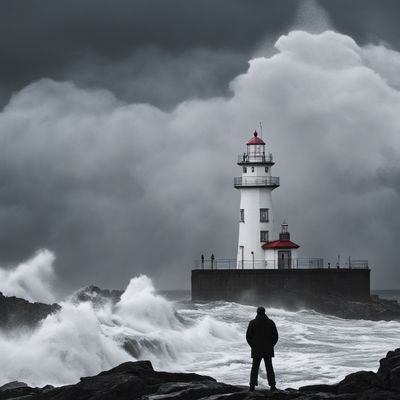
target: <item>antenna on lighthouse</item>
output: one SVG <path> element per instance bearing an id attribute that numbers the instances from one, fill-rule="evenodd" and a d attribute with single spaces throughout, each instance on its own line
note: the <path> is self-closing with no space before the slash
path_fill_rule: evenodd
<path id="1" fill-rule="evenodd" d="M 262 138 L 263 137 L 263 133 L 262 122 L 261 121 L 259 122 L 260 128 L 260 137 Z"/>

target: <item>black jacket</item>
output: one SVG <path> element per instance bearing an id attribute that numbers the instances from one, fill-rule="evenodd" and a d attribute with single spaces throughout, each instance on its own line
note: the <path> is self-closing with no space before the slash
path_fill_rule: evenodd
<path id="1" fill-rule="evenodd" d="M 275 323 L 264 314 L 262 315 L 257 315 L 257 317 L 249 323 L 246 335 L 246 339 L 251 348 L 251 358 L 274 357 L 274 347 L 278 340 L 278 334 L 277 329 Z"/>

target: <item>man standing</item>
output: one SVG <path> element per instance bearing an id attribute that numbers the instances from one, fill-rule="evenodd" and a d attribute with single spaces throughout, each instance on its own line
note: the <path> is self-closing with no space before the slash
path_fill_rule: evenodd
<path id="1" fill-rule="evenodd" d="M 272 363 L 272 357 L 274 357 L 274 347 L 278 340 L 278 332 L 275 324 L 265 313 L 265 307 L 258 307 L 256 318 L 249 323 L 246 335 L 246 339 L 251 349 L 251 356 L 253 361 L 250 378 L 250 390 L 253 391 L 258 384 L 258 373 L 261 360 L 264 359 L 267 375 L 268 383 L 272 390 L 276 390 L 275 376 Z"/>

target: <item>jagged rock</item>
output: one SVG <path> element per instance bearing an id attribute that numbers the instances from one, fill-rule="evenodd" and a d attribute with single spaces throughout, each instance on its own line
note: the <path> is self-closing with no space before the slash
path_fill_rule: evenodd
<path id="1" fill-rule="evenodd" d="M 19 388 L 22 387 L 27 387 L 28 385 L 26 383 L 17 381 L 12 381 L 0 387 L 0 391 L 2 391 Z"/>
<path id="2" fill-rule="evenodd" d="M 35 399 L 39 399 L 42 397 L 38 397 L 41 395 L 41 390 L 37 388 L 25 387 L 17 387 L 19 388 L 5 390 L 0 392 L 0 399 L 3 400 L 16 400 Z"/>
<path id="3" fill-rule="evenodd" d="M 223 383 L 213 382 L 208 382 L 205 384 L 201 382 L 191 383 L 171 383 L 163 385 L 160 387 L 156 394 L 149 395 L 145 398 L 149 400 L 162 400 L 166 399 L 181 400 L 189 400 L 202 398 L 222 394 L 233 393 L 243 391 L 243 389 L 236 386 L 227 385 Z"/>
<path id="4" fill-rule="evenodd" d="M 24 299 L 13 296 L 11 297 L 6 297 L 0 291 L 0 329 L 5 330 L 10 330 L 16 328 L 26 327 L 31 328 L 36 326 L 38 322 L 45 318 L 50 314 L 58 311 L 61 307 L 57 304 L 52 304 L 52 305 L 41 303 L 32 303 Z"/>
<path id="5" fill-rule="evenodd" d="M 378 370 L 377 375 L 382 383 L 382 386 L 388 389 L 398 391 L 400 392 L 400 348 L 393 351 L 389 351 L 386 356 L 386 357 L 380 360 L 380 366 Z M 400 399 L 400 393 L 399 396 Z"/>
<path id="6" fill-rule="evenodd" d="M 358 301 L 346 299 L 341 297 L 329 294 L 314 293 L 303 291 L 292 291 L 285 293 L 279 293 L 279 296 L 268 298 L 267 305 L 289 310 L 296 311 L 304 309 L 312 309 L 318 312 L 335 316 L 346 319 L 388 320 L 400 320 L 400 304 L 395 300 L 386 300 L 374 295 L 364 301 Z M 258 304 L 261 299 L 254 299 L 254 301 L 250 301 L 249 304 Z"/>
<path id="7" fill-rule="evenodd" d="M 354 373 L 347 376 L 337 385 L 337 394 L 350 393 L 357 393 L 366 391 L 372 387 L 379 386 L 380 384 L 377 374 L 371 371 L 361 371 Z"/>
<path id="8" fill-rule="evenodd" d="M 313 385 L 301 387 L 297 390 L 291 389 L 273 391 L 265 390 L 258 390 L 250 393 L 247 387 L 231 385 L 218 382 L 213 378 L 192 373 L 176 373 L 155 371 L 149 361 L 127 362 L 109 370 L 92 377 L 84 377 L 76 384 L 55 388 L 49 387 L 39 388 L 21 387 L 13 388 L 12 384 L 7 384 L 8 388 L 0 392 L 0 400 L 124 400 L 260 400 L 264 399 L 279 400 L 320 400 L 324 399 L 341 400 L 400 400 L 400 383 L 399 375 L 400 365 L 400 348 L 388 353 L 386 357 L 380 361 L 380 366 L 377 373 L 369 371 L 360 371 L 349 375 L 339 383 L 332 385 Z"/>
<path id="9" fill-rule="evenodd" d="M 316 385 L 312 385 L 304 386 L 299 388 L 299 391 L 310 392 L 319 392 L 326 393 L 337 394 L 337 389 L 338 385 L 337 385 L 317 384 Z"/>
<path id="10" fill-rule="evenodd" d="M 376 387 L 369 389 L 356 398 L 358 400 L 399 400 L 399 396 L 398 393 L 396 393 L 386 390 L 379 388 Z"/>
<path id="11" fill-rule="evenodd" d="M 81 289 L 74 293 L 72 297 L 72 301 L 77 303 L 82 302 L 90 301 L 94 306 L 102 306 L 108 302 L 117 303 L 120 299 L 123 291 L 119 290 L 114 290 L 102 289 L 96 286 L 92 285 Z"/>

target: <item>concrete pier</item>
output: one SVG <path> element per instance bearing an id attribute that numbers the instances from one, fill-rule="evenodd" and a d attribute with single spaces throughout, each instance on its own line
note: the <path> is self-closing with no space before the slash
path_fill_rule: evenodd
<path id="1" fill-rule="evenodd" d="M 308 269 L 257 269 L 253 270 L 247 269 L 220 269 L 193 269 L 191 275 L 192 301 L 213 301 L 217 300 L 230 301 L 249 304 L 259 301 L 268 302 L 272 304 L 284 304 L 291 299 L 295 302 L 301 302 L 305 296 L 315 298 L 319 296 L 336 296 L 345 300 L 368 301 L 370 297 L 370 269 L 306 268 Z"/>

